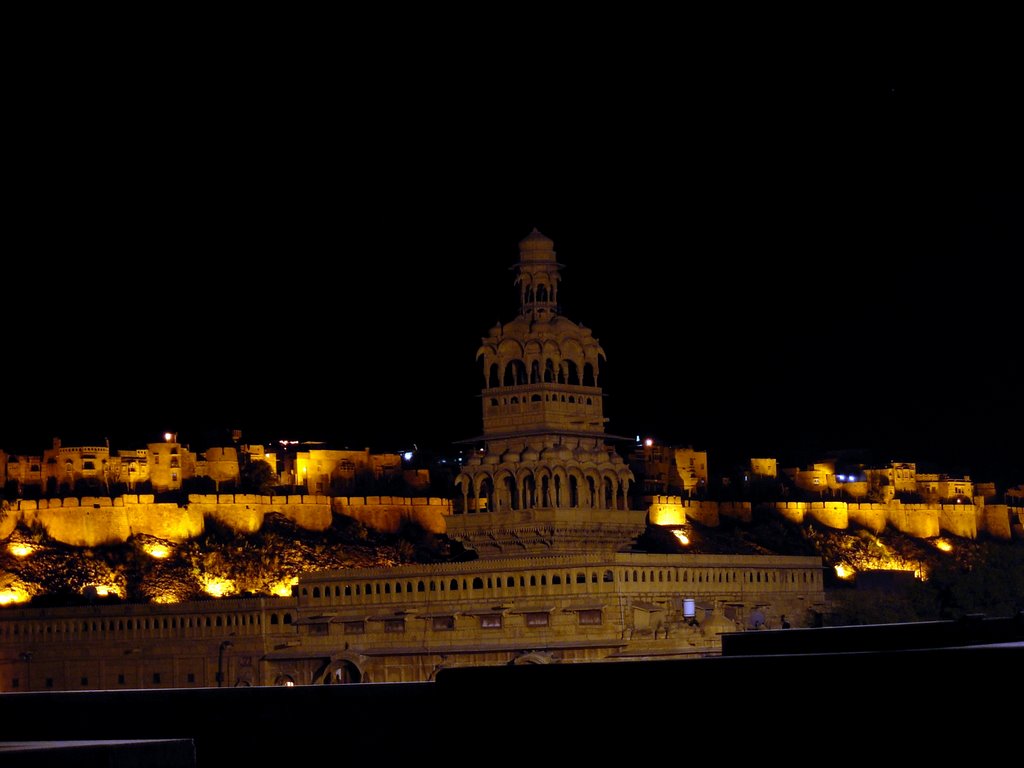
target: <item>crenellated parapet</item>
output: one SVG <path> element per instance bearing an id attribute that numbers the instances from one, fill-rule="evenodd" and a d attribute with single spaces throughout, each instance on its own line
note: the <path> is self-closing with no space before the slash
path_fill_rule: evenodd
<path id="1" fill-rule="evenodd" d="M 445 533 L 445 519 L 451 514 L 451 502 L 447 499 L 396 497 L 335 497 L 316 495 L 267 496 L 251 494 L 191 494 L 186 503 L 157 502 L 152 494 L 132 495 L 113 497 L 71 497 L 10 502 L 0 523 L 0 541 L 8 538 L 19 524 L 29 527 L 39 526 L 54 540 L 68 545 L 86 547 L 123 543 L 133 536 L 142 534 L 172 541 L 183 541 L 203 534 L 208 519 L 244 534 L 259 532 L 269 514 L 279 514 L 304 530 L 323 531 L 331 526 L 335 514 L 348 516 L 372 528 L 385 532 L 396 532 L 403 521 L 413 521 L 432 533 Z"/>

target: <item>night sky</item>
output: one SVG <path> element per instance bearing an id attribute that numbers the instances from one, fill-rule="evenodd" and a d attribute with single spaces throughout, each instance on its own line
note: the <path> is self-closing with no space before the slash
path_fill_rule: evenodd
<path id="1" fill-rule="evenodd" d="M 800 463 L 828 450 L 865 449 L 875 461 L 908 460 L 984 479 L 1024 481 L 1024 409 L 1019 391 L 1021 287 L 1011 276 L 1023 253 L 1020 187 L 1009 187 L 1002 134 L 988 129 L 987 98 L 968 82 L 899 71 L 835 79 L 755 67 L 741 74 L 691 69 L 654 78 L 610 66 L 585 78 L 568 67 L 547 78 L 472 80 L 437 67 L 381 84 L 227 76 L 191 91 L 166 72 L 127 108 L 121 81 L 86 91 L 70 72 L 60 121 L 25 119 L 26 149 L 4 262 L 5 355 L 0 449 L 39 452 L 52 440 L 111 440 L 112 448 L 138 447 L 170 429 L 197 451 L 237 427 L 247 440 L 321 439 L 340 447 L 451 449 L 453 441 L 479 434 L 481 374 L 473 355 L 492 324 L 513 318 L 518 302 L 511 278 L 519 241 L 535 227 L 553 239 L 563 270 L 563 313 L 593 329 L 609 357 L 603 376 L 609 432 L 708 449 L 712 470 L 757 454 Z"/>

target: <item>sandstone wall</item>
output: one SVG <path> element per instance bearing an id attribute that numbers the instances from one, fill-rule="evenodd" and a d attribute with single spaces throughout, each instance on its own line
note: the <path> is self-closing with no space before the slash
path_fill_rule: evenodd
<path id="1" fill-rule="evenodd" d="M 978 519 L 976 507 L 972 504 L 941 504 L 938 509 L 938 524 L 941 531 L 957 536 L 973 539 L 977 537 Z"/>
<path id="2" fill-rule="evenodd" d="M 887 505 L 874 503 L 851 503 L 848 507 L 849 520 L 877 534 L 881 533 L 885 529 L 888 520 Z"/>
<path id="3" fill-rule="evenodd" d="M 1010 541 L 1012 537 L 1011 516 L 1010 509 L 1007 505 L 997 504 L 990 505 L 986 504 L 981 509 L 982 522 L 981 527 L 985 532 L 994 537 Z"/>
<path id="4" fill-rule="evenodd" d="M 919 504 L 904 505 L 897 501 L 887 507 L 887 522 L 900 531 L 914 537 L 923 538 L 937 537 L 940 533 L 937 508 Z"/>
<path id="5" fill-rule="evenodd" d="M 650 500 L 650 505 L 648 509 L 648 518 L 651 524 L 666 526 L 685 524 L 687 515 L 684 505 L 679 496 L 652 496 Z"/>
<path id="6" fill-rule="evenodd" d="M 379 531 L 391 533 L 396 532 L 404 519 L 417 523 L 430 533 L 443 534 L 447 532 L 447 517 L 452 514 L 452 501 L 445 499 L 432 497 L 428 498 L 382 497 L 375 496 L 363 497 L 332 497 L 333 511 L 338 514 L 345 515 Z"/>

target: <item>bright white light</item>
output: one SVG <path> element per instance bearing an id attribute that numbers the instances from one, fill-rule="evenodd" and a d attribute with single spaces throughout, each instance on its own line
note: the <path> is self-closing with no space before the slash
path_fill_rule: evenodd
<path id="1" fill-rule="evenodd" d="M 413 457 L 413 453 L 412 451 L 408 451 L 403 454 L 404 461 L 411 461 Z"/>
<path id="2" fill-rule="evenodd" d="M 166 442 L 170 442 L 172 438 L 172 433 L 166 432 L 164 434 L 164 438 Z"/>
<path id="3" fill-rule="evenodd" d="M 843 474 L 839 474 L 838 476 L 837 474 L 837 479 L 841 482 L 846 482 L 847 478 L 847 476 Z"/>
<path id="4" fill-rule="evenodd" d="M 653 439 L 652 438 L 649 438 L 645 439 L 644 444 L 647 447 L 652 447 L 654 443 Z"/>

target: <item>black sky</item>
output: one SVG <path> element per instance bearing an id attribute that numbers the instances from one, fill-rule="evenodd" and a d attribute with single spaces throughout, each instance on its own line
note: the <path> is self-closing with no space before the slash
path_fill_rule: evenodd
<path id="1" fill-rule="evenodd" d="M 493 324 L 516 314 L 511 272 L 519 241 L 536 227 L 553 239 L 564 269 L 563 310 L 593 330 L 609 355 L 603 382 L 610 433 L 647 435 L 710 450 L 712 466 L 757 454 L 799 460 L 830 449 L 865 448 L 878 460 L 907 459 L 1003 480 L 1024 481 L 1024 411 L 1019 393 L 1021 290 L 1013 275 L 1022 253 L 1020 188 L 1010 184 L 1011 157 L 987 90 L 961 78 L 897 69 L 830 77 L 813 69 L 694 67 L 665 53 L 654 68 L 608 59 L 600 67 L 477 72 L 445 62 L 370 79 L 344 68 L 301 79 L 268 67 L 221 66 L 216 73 L 184 78 L 170 65 L 147 74 L 90 79 L 71 73 L 49 95 L 45 118 L 24 114 L 4 272 L 6 338 L 0 449 L 40 451 L 52 439 L 111 439 L 113 447 L 134 447 L 170 429 L 198 449 L 234 427 L 253 439 L 325 439 L 337 444 L 388 450 L 415 444 L 445 449 L 480 430 L 478 346 Z"/>

